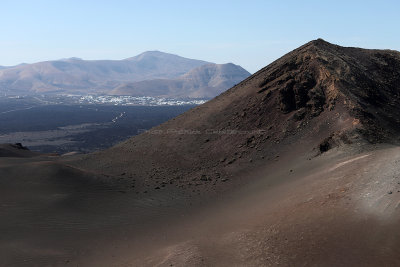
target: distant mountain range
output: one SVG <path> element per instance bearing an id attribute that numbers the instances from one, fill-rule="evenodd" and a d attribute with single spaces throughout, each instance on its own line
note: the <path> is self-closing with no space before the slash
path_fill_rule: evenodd
<path id="1" fill-rule="evenodd" d="M 148 51 L 137 56 L 121 60 L 84 60 L 77 58 L 73 58 L 42 62 L 31 64 L 23 64 L 12 67 L 0 67 L 0 93 L 10 95 L 44 93 L 73 93 L 86 94 L 91 93 L 142 96 L 156 96 L 190 98 L 212 98 L 249 76 L 251 74 L 239 66 L 230 63 L 221 65 L 199 60 L 190 59 L 171 54 L 155 51 Z"/>
<path id="2" fill-rule="evenodd" d="M 124 84 L 119 86 L 110 92 L 115 95 L 155 96 L 161 96 L 178 98 L 182 98 L 186 97 L 191 98 L 211 98 L 216 96 L 238 83 L 250 75 L 246 70 L 239 66 L 231 63 L 226 64 L 207 64 L 193 69 L 181 76 L 175 79 L 156 79 Z"/>

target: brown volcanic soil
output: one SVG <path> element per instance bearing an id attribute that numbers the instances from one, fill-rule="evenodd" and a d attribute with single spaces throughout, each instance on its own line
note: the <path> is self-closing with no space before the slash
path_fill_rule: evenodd
<path id="1" fill-rule="evenodd" d="M 56 163 L 43 156 L 31 159 L 2 158 L 0 169 L 0 215 L 7 219 L 1 220 L 0 257 L 5 266 L 169 266 L 274 266 L 312 265 L 321 266 L 395 266 L 399 264 L 398 208 L 400 201 L 400 167 L 400 151 L 398 147 L 380 146 L 359 154 L 358 148 L 333 149 L 311 160 L 275 161 L 246 176 L 250 180 L 240 188 L 216 197 L 211 201 L 190 205 L 178 191 L 166 189 L 156 194 L 137 195 L 129 191 L 124 181 L 96 175 Z"/>
<path id="2" fill-rule="evenodd" d="M 88 155 L 64 157 L 57 160 L 44 156 L 29 158 L 0 157 L 0 210 L 1 218 L 0 257 L 6 266 L 288 266 L 298 265 L 335 266 L 396 266 L 400 264 L 398 231 L 400 194 L 400 151 L 397 146 L 399 130 L 397 125 L 400 82 L 399 52 L 339 47 L 317 39 L 293 51 L 213 100 L 145 133 L 108 150 Z"/>

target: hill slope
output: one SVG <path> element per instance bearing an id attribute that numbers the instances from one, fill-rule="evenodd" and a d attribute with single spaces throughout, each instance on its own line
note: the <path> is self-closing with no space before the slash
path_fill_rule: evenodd
<path id="1" fill-rule="evenodd" d="M 288 151 L 300 150 L 304 154 L 310 153 L 317 154 L 343 143 L 386 142 L 397 142 L 399 133 L 400 75 L 400 53 L 395 51 L 368 50 L 355 48 L 346 48 L 330 44 L 322 40 L 315 40 L 297 49 L 281 58 L 216 98 L 144 134 L 135 137 L 111 149 L 87 156 L 86 163 L 98 167 L 98 162 L 105 162 L 104 166 L 114 166 L 101 171 L 125 172 L 137 177 L 157 177 L 145 183 L 153 183 L 159 179 L 172 176 L 182 179 L 181 183 L 186 184 L 188 179 L 199 179 L 204 175 L 219 183 L 223 177 L 228 177 L 281 155 Z M 152 167 L 158 166 L 157 170 Z"/>
<path id="2" fill-rule="evenodd" d="M 176 79 L 164 79 L 148 80 L 139 82 L 124 84 L 114 89 L 110 94 L 121 95 L 144 96 L 158 96 L 174 98 L 212 98 L 218 95 L 248 77 L 251 74 L 239 66 L 230 63 L 228 64 L 207 64 L 193 69 L 187 73 Z"/>

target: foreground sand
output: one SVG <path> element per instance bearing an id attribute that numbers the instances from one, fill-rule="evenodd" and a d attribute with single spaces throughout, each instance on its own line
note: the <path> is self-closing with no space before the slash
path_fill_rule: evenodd
<path id="1" fill-rule="evenodd" d="M 61 164 L 49 157 L 25 158 L 0 158 L 0 210 L 1 218 L 0 257 L 4 266 L 224 266 L 322 265 L 326 266 L 339 265 L 367 266 L 400 265 L 399 209 L 400 195 L 400 147 L 380 147 L 375 149 L 359 152 L 353 149 L 336 149 L 315 158 L 293 161 L 283 158 L 244 176 L 240 185 L 223 194 L 189 199 L 173 189 L 160 190 L 157 194 L 138 194 L 126 190 L 126 182 L 89 174 Z"/>

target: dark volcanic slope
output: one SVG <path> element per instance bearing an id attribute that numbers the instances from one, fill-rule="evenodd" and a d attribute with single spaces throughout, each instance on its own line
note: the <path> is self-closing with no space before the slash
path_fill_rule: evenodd
<path id="1" fill-rule="evenodd" d="M 138 188 L 148 186 L 156 188 L 159 184 L 192 188 L 197 184 L 196 190 L 201 192 L 200 187 L 214 188 L 241 172 L 252 170 L 268 161 L 280 158 L 299 155 L 312 156 L 344 143 L 365 142 L 396 142 L 399 133 L 400 75 L 400 52 L 386 50 L 369 50 L 336 46 L 319 39 L 306 44 L 269 65 L 231 89 L 205 104 L 193 109 L 174 119 L 108 150 L 86 156 L 79 164 L 83 167 L 114 175 L 125 173 L 138 180 Z"/>

